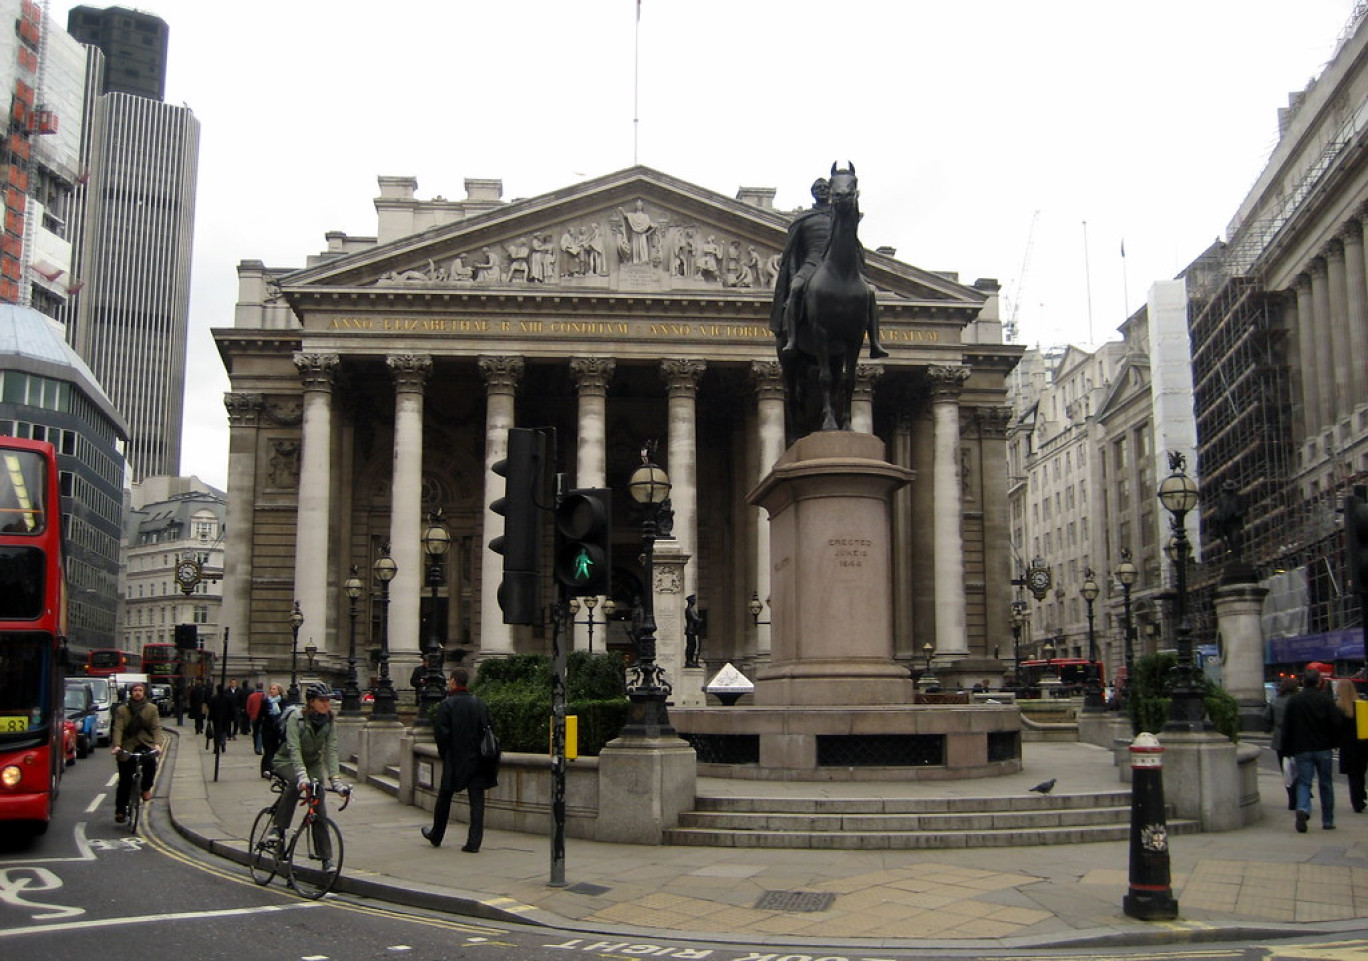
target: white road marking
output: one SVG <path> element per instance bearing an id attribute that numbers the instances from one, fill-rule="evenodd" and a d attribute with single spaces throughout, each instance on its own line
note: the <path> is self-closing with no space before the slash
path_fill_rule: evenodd
<path id="1" fill-rule="evenodd" d="M 75 857 L 60 857 L 17 860 L 5 863 L 9 866 L 23 866 L 41 864 L 66 863 L 93 861 L 96 857 L 85 837 L 86 822 L 78 822 L 75 826 L 73 833 L 76 846 L 80 854 Z"/>
<path id="2" fill-rule="evenodd" d="M 43 909 L 45 913 L 32 913 L 31 918 L 36 920 L 77 916 L 86 913 L 84 908 L 51 904 L 27 900 L 27 894 L 55 891 L 63 888 L 63 882 L 57 875 L 45 868 L 35 867 L 20 867 L 0 870 L 0 902 L 25 910 Z"/>
<path id="3" fill-rule="evenodd" d="M 92 814 L 98 811 L 108 796 L 107 792 L 102 792 L 94 798 L 85 810 L 85 814 Z"/>
<path id="4" fill-rule="evenodd" d="M 106 788 L 112 788 L 117 787 L 118 781 L 118 773 L 117 769 L 105 785 Z"/>
<path id="5" fill-rule="evenodd" d="M 234 909 L 137 916 L 69 922 L 0 930 L 0 939 L 29 934 L 122 926 L 170 921 L 191 920 L 261 914 L 324 907 L 320 902 L 303 903 Z"/>

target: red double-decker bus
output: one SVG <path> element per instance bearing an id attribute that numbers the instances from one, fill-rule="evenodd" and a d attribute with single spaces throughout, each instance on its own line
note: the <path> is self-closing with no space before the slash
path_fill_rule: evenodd
<path id="1" fill-rule="evenodd" d="M 180 652 L 174 643 L 148 643 L 142 647 L 142 672 L 147 674 L 151 683 L 176 685 L 182 673 Z"/>
<path id="2" fill-rule="evenodd" d="M 116 649 L 95 649 L 86 653 L 85 675 L 95 677 L 108 677 L 115 674 L 130 673 L 137 673 L 139 669 L 137 657 Z"/>
<path id="3" fill-rule="evenodd" d="M 24 829 L 40 834 L 48 828 L 62 770 L 63 683 L 60 656 L 65 634 L 65 593 L 63 575 L 59 477 L 55 449 L 45 442 L 0 436 L 0 825 L 5 831 Z"/>

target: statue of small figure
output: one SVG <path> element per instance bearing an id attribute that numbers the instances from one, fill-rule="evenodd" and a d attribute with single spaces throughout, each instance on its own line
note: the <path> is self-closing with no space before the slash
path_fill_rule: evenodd
<path id="1" fill-rule="evenodd" d="M 449 270 L 449 277 L 454 282 L 470 282 L 473 278 L 473 271 L 465 263 L 463 255 L 457 255 L 453 261 Z"/>
<path id="2" fill-rule="evenodd" d="M 1223 484 L 1213 512 L 1211 525 L 1212 533 L 1224 543 L 1226 551 L 1233 560 L 1239 560 L 1241 546 L 1240 542 L 1246 511 L 1237 486 L 1233 481 L 1227 481 Z"/>
<path id="3" fill-rule="evenodd" d="M 781 342 L 780 355 L 786 357 L 797 353 L 798 327 L 808 321 L 801 313 L 804 292 L 809 280 L 821 264 L 832 230 L 832 212 L 829 201 L 830 187 L 828 179 L 819 177 L 811 186 L 814 207 L 799 214 L 790 225 L 775 282 L 770 327 Z M 868 332 L 871 358 L 877 359 L 889 356 L 880 341 L 877 319 L 873 319 Z M 860 266 L 863 273 L 863 250 L 860 251 Z"/>
<path id="4" fill-rule="evenodd" d="M 598 221 L 591 221 L 588 234 L 583 238 L 582 249 L 584 260 L 584 274 L 591 276 L 606 276 L 604 248 L 600 234 L 600 227 Z"/>
<path id="5" fill-rule="evenodd" d="M 651 264 L 651 235 L 657 229 L 649 215 L 644 210 L 643 202 L 638 199 L 633 211 L 629 212 L 620 207 L 618 209 L 629 231 L 630 260 L 633 264 Z"/>
<path id="6" fill-rule="evenodd" d="M 512 243 L 505 246 L 510 258 L 504 282 L 510 283 L 516 278 L 528 283 L 531 277 L 529 260 L 531 255 L 531 247 L 526 238 L 519 238 Z"/>
<path id="7" fill-rule="evenodd" d="M 701 618 L 696 606 L 696 595 L 691 594 L 686 598 L 685 621 L 685 635 L 686 639 L 685 666 L 691 668 L 701 667 L 698 660 L 699 654 L 699 642 L 701 631 Z"/>
<path id="8" fill-rule="evenodd" d="M 497 257 L 489 247 L 481 248 L 485 258 L 483 263 L 473 263 L 474 281 L 479 282 L 499 282 L 499 261 Z"/>
<path id="9" fill-rule="evenodd" d="M 701 248 L 697 270 L 698 274 L 703 280 L 716 281 L 720 279 L 720 259 L 722 251 L 714 236 L 709 235 Z"/>

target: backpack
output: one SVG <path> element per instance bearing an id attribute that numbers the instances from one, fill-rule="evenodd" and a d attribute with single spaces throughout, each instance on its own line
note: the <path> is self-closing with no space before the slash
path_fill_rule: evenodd
<path id="1" fill-rule="evenodd" d="M 302 708 L 298 705 L 291 705 L 281 710 L 271 719 L 275 725 L 276 735 L 278 744 L 282 746 L 286 744 L 289 718 L 302 716 Z"/>

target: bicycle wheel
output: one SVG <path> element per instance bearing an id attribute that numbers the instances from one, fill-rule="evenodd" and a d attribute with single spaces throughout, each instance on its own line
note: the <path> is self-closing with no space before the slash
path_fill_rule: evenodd
<path id="1" fill-rule="evenodd" d="M 268 806 L 260 811 L 256 817 L 249 838 L 248 856 L 250 874 L 255 883 L 263 886 L 268 884 L 280 870 L 280 860 L 279 843 L 269 834 L 274 826 L 274 806 Z"/>
<path id="2" fill-rule="evenodd" d="M 141 809 L 143 803 L 141 797 L 141 777 L 133 777 L 128 806 L 128 815 L 127 824 L 130 834 L 137 834 L 140 822 Z"/>
<path id="3" fill-rule="evenodd" d="M 326 860 L 315 844 L 314 832 L 307 823 L 301 825 L 293 837 L 286 857 L 289 874 L 289 882 L 301 896 L 310 899 L 321 898 L 330 891 L 340 874 L 343 858 L 343 842 L 339 829 L 330 818 L 320 818 L 319 822 L 327 836 L 329 856 Z"/>

